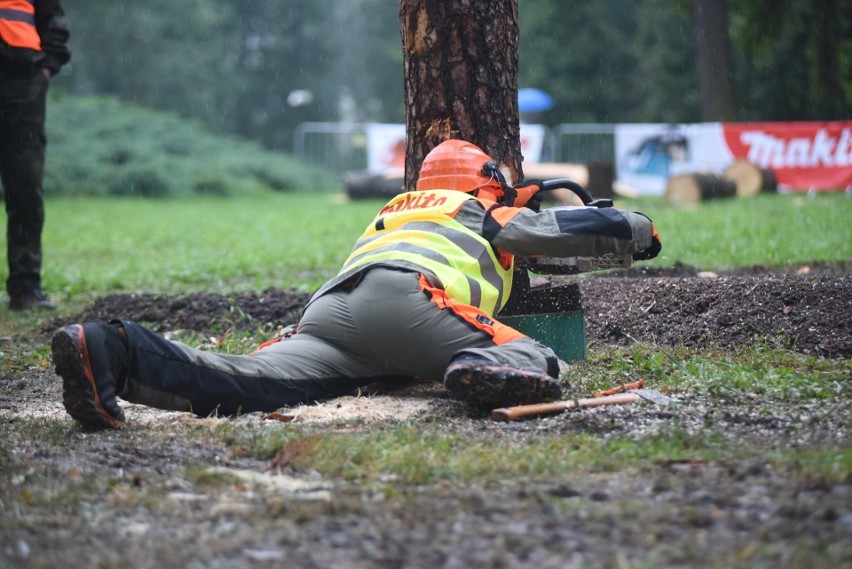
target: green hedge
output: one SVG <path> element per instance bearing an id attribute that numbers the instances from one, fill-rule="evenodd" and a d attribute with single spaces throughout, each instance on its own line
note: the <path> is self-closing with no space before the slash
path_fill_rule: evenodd
<path id="1" fill-rule="evenodd" d="M 49 97 L 47 122 L 48 146 L 44 186 L 47 195 L 70 195 L 74 194 L 158 197 L 194 194 L 237 195 L 249 192 L 301 190 L 339 190 L 341 182 L 321 169 L 299 161 L 287 154 L 265 150 L 259 145 L 233 137 L 212 134 L 199 124 L 172 114 L 155 111 L 124 103 L 109 97 L 72 97 L 59 94 Z"/>

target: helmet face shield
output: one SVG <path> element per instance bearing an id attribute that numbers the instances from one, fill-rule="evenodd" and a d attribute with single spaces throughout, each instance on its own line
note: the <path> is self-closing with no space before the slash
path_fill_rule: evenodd
<path id="1" fill-rule="evenodd" d="M 416 186 L 416 190 L 452 190 L 469 193 L 485 188 L 495 194 L 502 193 L 502 186 L 498 177 L 491 170 L 486 168 L 486 164 L 494 164 L 497 174 L 499 172 L 493 159 L 477 146 L 463 140 L 448 140 L 441 143 L 430 151 L 423 161 Z"/>

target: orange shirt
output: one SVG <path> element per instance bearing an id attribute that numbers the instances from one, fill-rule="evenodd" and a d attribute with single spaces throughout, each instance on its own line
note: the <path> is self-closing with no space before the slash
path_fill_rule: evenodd
<path id="1" fill-rule="evenodd" d="M 11 47 L 30 49 L 36 51 L 41 51 L 41 41 L 35 25 L 35 8 L 32 2 L 25 0 L 0 0 L 0 38 Z"/>

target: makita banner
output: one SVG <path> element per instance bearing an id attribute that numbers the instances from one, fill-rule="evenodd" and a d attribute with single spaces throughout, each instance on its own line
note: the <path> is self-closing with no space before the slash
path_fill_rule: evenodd
<path id="1" fill-rule="evenodd" d="M 640 194 L 661 195 L 669 177 L 679 173 L 704 171 L 721 172 L 736 159 L 746 159 L 762 169 L 772 170 L 781 189 L 791 191 L 844 189 L 852 186 L 852 121 L 826 122 L 707 123 L 690 125 L 645 124 L 617 125 L 615 138 L 617 179 Z"/>
<path id="2" fill-rule="evenodd" d="M 852 186 L 852 121 L 838 122 L 768 123 L 737 123 L 723 124 L 725 139 L 732 156 L 745 158 L 763 169 L 772 169 L 780 183 L 792 189 L 841 189 Z"/>

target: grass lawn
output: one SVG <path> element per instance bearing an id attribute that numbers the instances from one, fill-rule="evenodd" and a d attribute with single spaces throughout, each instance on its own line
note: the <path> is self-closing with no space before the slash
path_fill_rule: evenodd
<path id="1" fill-rule="evenodd" d="M 57 198 L 48 200 L 44 244 L 44 287 L 64 301 L 115 291 L 178 292 L 192 290 L 223 291 L 295 286 L 311 290 L 335 273 L 366 224 L 370 221 L 382 203 L 375 200 L 350 202 L 343 195 L 324 193 L 272 193 L 261 197 L 231 198 L 196 197 L 161 200 L 100 198 Z M 815 261 L 852 260 L 852 198 L 841 193 L 810 198 L 800 195 L 767 195 L 748 200 L 720 201 L 689 210 L 673 207 L 661 200 L 621 200 L 615 206 L 644 212 L 651 217 L 661 234 L 664 246 L 661 256 L 645 266 L 669 266 L 679 262 L 707 270 L 756 265 L 786 266 Z"/>

